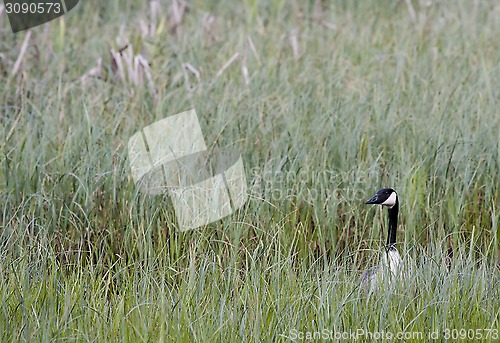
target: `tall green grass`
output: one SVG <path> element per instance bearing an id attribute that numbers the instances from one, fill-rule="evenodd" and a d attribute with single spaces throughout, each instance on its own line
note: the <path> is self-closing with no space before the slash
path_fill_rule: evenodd
<path id="1" fill-rule="evenodd" d="M 0 297 L 0 341 L 302 341 L 301 337 L 328 340 L 341 333 L 358 332 L 361 342 L 378 338 L 368 334 L 405 333 L 404 341 L 420 341 L 436 331 L 438 341 L 454 341 L 468 334 L 462 341 L 497 342 L 500 316 L 500 246 L 499 237 L 500 117 L 497 110 L 500 97 L 500 8 L 495 1 L 411 1 L 417 16 L 413 22 L 406 1 L 265 2 L 254 0 L 241 3 L 190 1 L 177 24 L 171 3 L 162 2 L 158 9 L 138 1 L 83 2 L 65 17 L 33 29 L 25 54 L 20 53 L 26 33 L 11 35 L 5 13 L 0 18 Z M 136 131 L 160 119 L 196 107 L 209 148 L 235 146 L 243 155 L 251 198 L 241 210 L 206 227 L 179 233 L 169 198 L 137 193 L 129 168 L 126 142 Z M 386 217 L 382 210 L 362 205 L 380 187 L 395 187 L 401 200 L 398 248 L 414 260 L 413 278 L 367 294 L 357 289 L 360 272 L 376 262 L 386 240 Z M 148 61 L 155 90 L 151 89 L 145 76 L 135 81 L 129 73 L 121 77 L 109 53 L 127 45 Z M 231 64 L 225 65 L 235 53 L 239 54 Z"/>

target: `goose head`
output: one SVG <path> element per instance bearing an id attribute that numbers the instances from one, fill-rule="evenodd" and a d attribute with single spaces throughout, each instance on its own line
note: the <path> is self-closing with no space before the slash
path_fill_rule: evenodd
<path id="1" fill-rule="evenodd" d="M 364 203 L 367 204 L 377 204 L 388 207 L 390 209 L 391 209 L 396 205 L 398 201 L 397 198 L 397 194 L 395 190 L 391 188 L 382 188 L 371 198 Z"/>

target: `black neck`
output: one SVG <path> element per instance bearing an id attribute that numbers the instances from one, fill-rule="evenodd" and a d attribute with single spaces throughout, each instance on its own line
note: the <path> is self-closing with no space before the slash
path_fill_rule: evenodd
<path id="1" fill-rule="evenodd" d="M 396 201 L 393 207 L 392 207 L 388 209 L 389 219 L 389 231 L 387 243 L 386 248 L 388 250 L 394 250 L 395 248 L 396 238 L 397 228 L 398 218 L 399 206 L 397 197 L 396 196 Z"/>

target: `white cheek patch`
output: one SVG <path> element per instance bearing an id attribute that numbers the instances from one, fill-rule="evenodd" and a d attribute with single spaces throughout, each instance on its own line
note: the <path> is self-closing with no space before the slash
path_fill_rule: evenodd
<path id="1" fill-rule="evenodd" d="M 392 192 L 388 199 L 381 204 L 382 205 L 390 207 L 394 206 L 396 203 L 396 198 L 397 196 L 395 192 Z"/>

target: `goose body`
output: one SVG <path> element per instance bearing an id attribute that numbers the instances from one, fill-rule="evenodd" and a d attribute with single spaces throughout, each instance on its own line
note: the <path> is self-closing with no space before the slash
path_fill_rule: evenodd
<path id="1" fill-rule="evenodd" d="M 379 264 L 371 268 L 364 273 L 361 280 L 364 286 L 368 286 L 371 291 L 376 287 L 378 283 L 383 281 L 386 276 L 389 277 L 388 281 L 390 282 L 394 277 L 398 277 L 400 273 L 402 259 L 395 246 L 396 242 L 397 225 L 398 221 L 399 203 L 397 194 L 395 190 L 391 188 L 382 188 L 371 198 L 364 203 L 367 204 L 378 204 L 388 208 L 389 226 L 388 236 L 386 245 L 381 257 Z"/>

